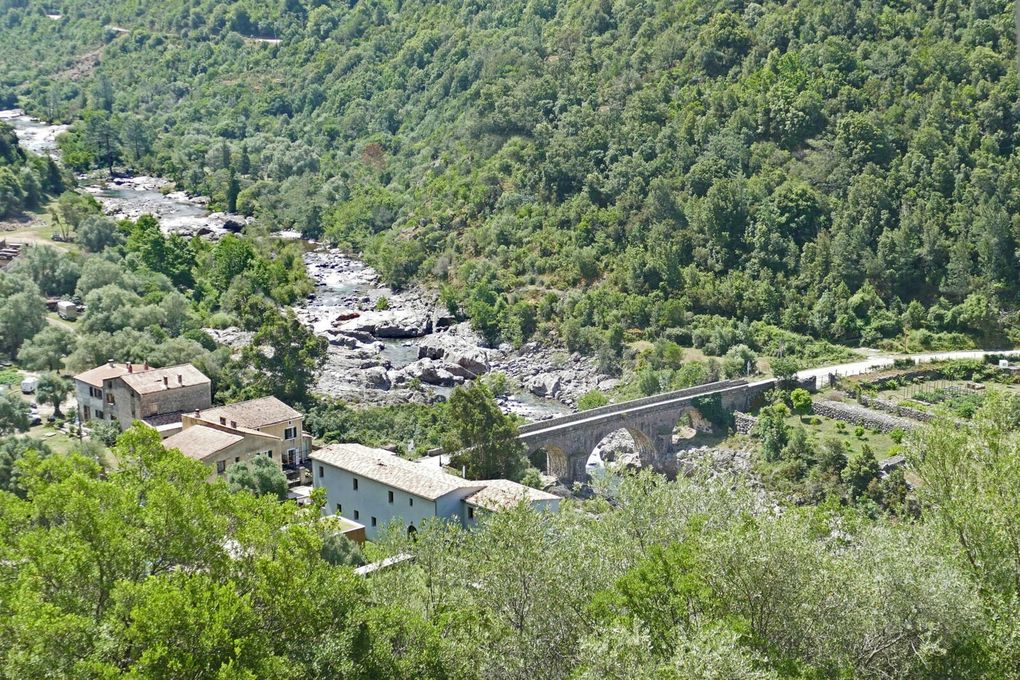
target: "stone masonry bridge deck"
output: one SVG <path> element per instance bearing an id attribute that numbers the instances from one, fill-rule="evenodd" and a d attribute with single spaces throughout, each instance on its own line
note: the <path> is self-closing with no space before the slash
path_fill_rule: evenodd
<path id="1" fill-rule="evenodd" d="M 633 438 L 643 464 L 671 476 L 676 474 L 676 464 L 672 454 L 672 434 L 680 419 L 691 412 L 700 415 L 697 404 L 703 399 L 718 397 L 720 406 L 729 411 L 749 409 L 754 400 L 778 384 L 773 378 L 750 383 L 745 380 L 732 380 L 717 382 L 589 410 L 558 418 L 528 424 L 520 428 L 520 438 L 529 456 L 542 449 L 547 455 L 547 472 L 568 484 L 586 479 L 585 466 L 592 451 L 608 434 L 621 429 L 627 430 Z"/>

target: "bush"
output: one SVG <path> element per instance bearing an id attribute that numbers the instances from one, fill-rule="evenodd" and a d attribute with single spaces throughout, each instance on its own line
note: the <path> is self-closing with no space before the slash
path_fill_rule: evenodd
<path id="1" fill-rule="evenodd" d="M 863 438 L 866 430 L 863 426 L 856 426 L 854 432 L 855 436 L 858 438 Z"/>
<path id="2" fill-rule="evenodd" d="M 380 296 L 376 301 L 374 307 L 375 311 L 384 311 L 389 309 L 389 302 L 387 296 Z"/>
<path id="3" fill-rule="evenodd" d="M 581 396 L 577 402 L 577 410 L 584 411 L 604 406 L 609 404 L 609 400 L 604 393 L 598 390 L 592 390 Z"/>
<path id="4" fill-rule="evenodd" d="M 651 369 L 645 369 L 638 375 L 638 388 L 643 396 L 652 396 L 661 392 L 661 385 L 657 373 Z"/>
<path id="5" fill-rule="evenodd" d="M 118 437 L 121 433 L 121 429 L 119 423 L 115 421 L 104 421 L 96 422 L 94 420 L 90 426 L 91 437 L 101 442 L 108 447 L 114 446 Z"/>
<path id="6" fill-rule="evenodd" d="M 335 566 L 345 566 L 358 567 L 366 564 L 366 559 L 359 546 L 341 533 L 327 535 L 320 551 L 322 559 Z"/>
<path id="7" fill-rule="evenodd" d="M 891 430 L 889 434 L 890 438 L 898 445 L 902 443 L 905 436 L 905 431 L 901 428 L 896 428 Z"/>
<path id="8" fill-rule="evenodd" d="M 533 466 L 529 466 L 521 478 L 520 483 L 525 486 L 532 488 L 541 489 L 542 487 L 542 474 L 540 470 Z"/>
<path id="9" fill-rule="evenodd" d="M 812 401 L 810 393 L 806 389 L 798 388 L 792 391 L 790 395 L 790 400 L 795 412 L 803 414 L 810 413 Z"/>
<path id="10" fill-rule="evenodd" d="M 207 321 L 208 327 L 215 329 L 224 329 L 235 325 L 236 321 L 232 315 L 224 312 L 217 312 L 217 313 L 210 315 Z"/>

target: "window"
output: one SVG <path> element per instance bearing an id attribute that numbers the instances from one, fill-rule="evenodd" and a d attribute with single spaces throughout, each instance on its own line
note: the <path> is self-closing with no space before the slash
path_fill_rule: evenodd
<path id="1" fill-rule="evenodd" d="M 96 411 L 95 414 L 95 418 L 99 420 L 103 420 L 104 419 L 104 415 L 103 411 Z"/>
<path id="2" fill-rule="evenodd" d="M 413 498 L 409 498 L 409 506 L 413 506 Z"/>
<path id="3" fill-rule="evenodd" d="M 284 440 L 294 440 L 297 436 L 297 427 L 290 427 L 285 429 Z"/>
<path id="4" fill-rule="evenodd" d="M 91 410 L 88 406 L 84 406 L 86 407 L 83 407 L 83 420 L 87 421 L 92 419 L 91 418 Z"/>
<path id="5" fill-rule="evenodd" d="M 372 516 L 371 519 L 371 525 L 372 527 L 376 527 L 377 525 L 377 518 L 374 516 Z"/>
<path id="6" fill-rule="evenodd" d="M 217 474 L 222 474 L 225 472 L 226 464 L 226 460 L 219 460 L 216 464 L 216 470 Z"/>
<path id="7" fill-rule="evenodd" d="M 394 495 L 393 491 L 388 491 L 388 501 L 390 504 L 394 503 Z"/>
<path id="8" fill-rule="evenodd" d="M 106 397 L 106 403 L 109 404 L 114 404 L 115 402 L 115 395 L 112 393 L 107 392 Z"/>
<path id="9" fill-rule="evenodd" d="M 267 450 L 264 452 L 267 457 L 271 459 L 273 458 L 273 452 L 270 448 L 270 450 Z"/>
<path id="10" fill-rule="evenodd" d="M 319 467 L 318 465 L 318 475 L 321 479 L 324 475 L 324 468 L 321 464 Z"/>
<path id="11" fill-rule="evenodd" d="M 93 387 L 89 387 L 89 395 L 94 398 L 98 399 L 102 399 L 103 395 L 103 391 L 99 388 Z"/>
<path id="12" fill-rule="evenodd" d="M 468 510 L 468 515 L 469 519 L 474 519 L 475 514 L 474 509 L 473 507 L 469 507 Z"/>
<path id="13" fill-rule="evenodd" d="M 353 490 L 357 491 L 358 489 L 358 480 L 357 478 L 353 478 Z"/>
<path id="14" fill-rule="evenodd" d="M 236 457 L 235 458 L 235 463 L 240 462 L 240 457 L 238 456 Z"/>
<path id="15" fill-rule="evenodd" d="M 336 505 L 336 514 L 341 516 L 342 512 L 342 506 L 339 502 Z"/>
<path id="16" fill-rule="evenodd" d="M 360 514 L 358 510 L 354 510 L 354 519 L 356 520 L 360 519 Z"/>

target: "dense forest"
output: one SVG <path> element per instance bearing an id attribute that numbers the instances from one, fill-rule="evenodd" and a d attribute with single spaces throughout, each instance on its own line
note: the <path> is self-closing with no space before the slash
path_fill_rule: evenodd
<path id="1" fill-rule="evenodd" d="M 1012 342 L 1020 283 L 1014 264 L 1018 243 L 1017 77 L 1012 6 L 1000 0 L 905 2 L 705 2 L 504 0 L 498 2 L 374 0 L 343 3 L 170 0 L 160 3 L 5 0 L 0 48 L 0 103 L 20 105 L 43 118 L 75 123 L 62 143 L 65 160 L 75 168 L 124 166 L 171 177 L 220 207 L 254 215 L 269 228 L 292 228 L 362 251 L 393 285 L 427 278 L 440 286 L 447 303 L 495 341 L 521 342 L 535 333 L 553 335 L 574 349 L 597 350 L 621 335 L 694 344 L 722 325 L 735 343 L 766 350 L 773 327 L 847 344 L 949 348 Z M 757 335 L 737 327 L 738 320 L 762 324 Z"/>

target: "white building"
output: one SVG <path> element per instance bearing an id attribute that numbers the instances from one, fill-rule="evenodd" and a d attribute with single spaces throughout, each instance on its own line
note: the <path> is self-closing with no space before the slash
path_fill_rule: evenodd
<path id="1" fill-rule="evenodd" d="M 358 444 L 332 444 L 312 453 L 313 485 L 325 489 L 327 505 L 324 512 L 338 514 L 364 525 L 368 540 L 377 537 L 380 530 L 395 519 L 409 532 L 414 532 L 424 519 L 436 517 L 458 522 L 463 526 L 472 526 L 482 512 L 498 511 L 512 506 L 523 500 L 542 510 L 558 511 L 560 497 L 506 480 L 467 480 L 434 468 L 404 459 L 388 451 L 366 447 Z"/>

